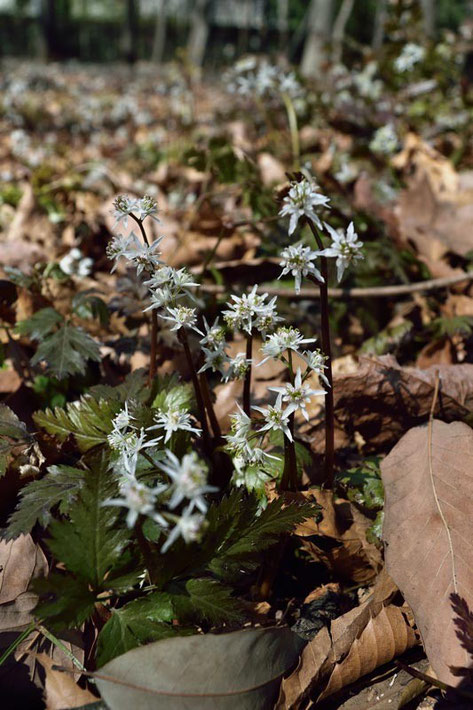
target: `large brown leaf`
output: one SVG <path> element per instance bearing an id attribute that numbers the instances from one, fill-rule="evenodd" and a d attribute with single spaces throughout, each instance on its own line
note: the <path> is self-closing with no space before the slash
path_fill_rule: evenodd
<path id="1" fill-rule="evenodd" d="M 347 445 L 353 442 L 355 432 L 359 432 L 365 441 L 364 452 L 368 453 L 393 444 L 409 429 L 427 420 L 434 392 L 436 373 L 440 373 L 440 395 L 436 404 L 435 413 L 437 417 L 447 421 L 463 419 L 473 411 L 473 364 L 451 365 L 435 365 L 424 370 L 412 367 L 401 367 L 392 355 L 379 357 L 362 357 L 357 372 L 334 378 L 334 391 L 336 427 L 336 439 L 339 446 Z M 311 442 L 317 450 L 323 451 L 324 434 L 322 422 L 316 428 Z"/>
<path id="2" fill-rule="evenodd" d="M 440 680 L 455 685 L 459 680 L 450 672 L 449 665 L 466 666 L 468 659 L 456 636 L 453 621 L 454 616 L 449 597 L 452 592 L 458 592 L 473 607 L 473 547 L 471 539 L 471 521 L 473 510 L 473 431 L 463 422 L 446 423 L 434 420 L 430 425 L 411 429 L 400 441 L 382 463 L 382 476 L 385 489 L 385 515 L 383 532 L 386 548 L 386 562 L 388 571 L 400 589 L 413 612 L 430 662 Z"/>
<path id="3" fill-rule="evenodd" d="M 301 702 L 315 691 L 318 700 L 329 696 L 402 653 L 417 642 L 415 633 L 407 622 L 405 611 L 390 602 L 398 590 L 387 574 L 383 571 L 380 575 L 372 594 L 364 603 L 331 622 L 330 628 L 324 627 L 304 649 L 298 667 L 282 684 L 277 710 L 289 710 L 299 707 Z"/>

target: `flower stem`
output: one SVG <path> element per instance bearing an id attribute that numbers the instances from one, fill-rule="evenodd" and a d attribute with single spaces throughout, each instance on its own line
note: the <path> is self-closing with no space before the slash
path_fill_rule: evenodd
<path id="1" fill-rule="evenodd" d="M 157 366 L 156 368 L 158 344 L 158 317 L 154 308 L 151 312 L 150 348 L 150 354 L 149 375 L 148 377 L 150 384 L 156 375 Z M 141 234 L 146 245 L 149 247 L 150 243 L 145 230 L 142 220 L 138 218 L 134 215 L 130 214 L 139 227 Z"/>
<path id="2" fill-rule="evenodd" d="M 251 417 L 251 381 L 252 367 L 251 362 L 246 372 L 244 381 L 243 398 L 243 409 L 245 413 L 248 417 Z M 253 335 L 251 334 L 247 334 L 246 339 L 246 359 L 251 361 L 252 357 Z"/>
<path id="3" fill-rule="evenodd" d="M 200 385 L 199 380 L 190 349 L 186 332 L 183 326 L 177 332 L 179 340 L 183 346 L 186 358 L 189 368 L 194 389 L 199 416 L 201 422 L 203 437 L 203 441 L 205 450 L 209 455 L 211 450 L 210 441 L 210 436 L 202 392 Z"/>
<path id="4" fill-rule="evenodd" d="M 328 262 L 327 257 L 321 256 L 321 271 L 324 281 L 320 282 L 314 277 L 310 275 L 308 277 L 313 283 L 317 285 L 320 291 L 321 318 L 322 340 L 322 350 L 327 358 L 326 375 L 329 385 L 325 398 L 325 470 L 324 487 L 332 489 L 333 485 L 334 467 L 334 410 L 333 387 L 332 363 L 330 329 L 329 320 L 328 281 Z M 307 221 L 315 239 L 319 249 L 323 250 L 324 246 L 320 234 L 311 220 L 307 219 Z"/>
<path id="5" fill-rule="evenodd" d="M 284 436 L 284 468 L 280 486 L 280 490 L 291 491 L 297 490 L 298 484 L 297 461 L 294 436 L 294 412 L 289 417 L 289 430 L 292 436 L 292 441 L 286 436 Z M 288 350 L 288 364 L 291 384 L 294 384 L 294 374 L 291 350 Z"/>
<path id="6" fill-rule="evenodd" d="M 281 94 L 285 106 L 287 115 L 291 138 L 292 147 L 293 163 L 294 170 L 299 171 L 300 169 L 300 147 L 299 132 L 296 112 L 292 101 L 290 97 L 286 92 Z"/>
<path id="7" fill-rule="evenodd" d="M 203 399 L 213 432 L 215 438 L 219 440 L 222 438 L 221 429 L 216 415 L 211 397 L 207 377 L 203 371 L 199 376 L 199 377 Z"/>

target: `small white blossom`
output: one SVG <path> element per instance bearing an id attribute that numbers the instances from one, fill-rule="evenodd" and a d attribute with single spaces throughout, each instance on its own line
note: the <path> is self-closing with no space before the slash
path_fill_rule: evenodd
<path id="1" fill-rule="evenodd" d="M 157 204 L 155 199 L 149 195 L 145 195 L 142 199 L 137 200 L 135 208 L 138 213 L 138 217 L 141 221 L 147 217 L 151 217 L 154 221 L 158 222 L 160 221 L 156 216 L 158 212 Z"/>
<path id="2" fill-rule="evenodd" d="M 165 543 L 161 549 L 164 554 L 180 536 L 186 543 L 195 542 L 199 542 L 202 538 L 204 532 L 208 525 L 203 514 L 193 514 L 191 506 L 185 510 L 180 518 L 176 521 L 176 525 L 170 533 Z"/>
<path id="3" fill-rule="evenodd" d="M 295 289 L 296 293 L 300 293 L 302 276 L 312 275 L 322 283 L 324 280 L 320 272 L 315 266 L 312 260 L 324 253 L 321 251 L 314 251 L 307 247 L 300 244 L 296 246 L 289 246 L 281 252 L 281 260 L 280 265 L 283 270 L 279 278 L 291 273 L 294 277 L 295 281 Z"/>
<path id="4" fill-rule="evenodd" d="M 129 427 L 132 426 L 132 421 L 135 418 L 131 416 L 128 410 L 128 402 L 126 401 L 124 405 L 124 409 L 119 412 L 112 421 L 113 429 L 120 431 Z"/>
<path id="5" fill-rule="evenodd" d="M 181 408 L 171 407 L 166 411 L 157 413 L 154 418 L 156 423 L 156 425 L 148 427 L 146 431 L 151 431 L 157 429 L 164 429 L 166 433 L 165 436 L 164 443 L 167 443 L 173 433 L 179 430 L 192 432 L 200 436 L 201 430 L 192 426 L 190 413 Z"/>
<path id="6" fill-rule="evenodd" d="M 397 150 L 399 143 L 397 135 L 392 124 L 387 124 L 387 125 L 380 127 L 376 132 L 370 143 L 370 149 L 375 153 L 386 155 L 391 155 Z"/>
<path id="7" fill-rule="evenodd" d="M 307 350 L 299 354 L 306 363 L 308 368 L 317 374 L 322 381 L 328 386 L 330 386 L 328 379 L 324 373 L 324 369 L 326 369 L 325 361 L 327 358 L 320 350 L 310 351 Z"/>
<path id="8" fill-rule="evenodd" d="M 282 397 L 282 401 L 287 403 L 286 413 L 290 414 L 298 410 L 300 410 L 305 419 L 309 421 L 309 415 L 306 409 L 306 404 L 310 402 L 312 396 L 322 395 L 326 394 L 325 390 L 314 390 L 302 382 L 302 376 L 301 369 L 298 367 L 294 380 L 294 384 L 288 383 L 282 387 L 270 387 L 269 390 L 277 392 Z"/>
<path id="9" fill-rule="evenodd" d="M 167 521 L 155 509 L 157 497 L 167 490 L 168 485 L 161 485 L 151 488 L 139 482 L 131 475 L 125 473 L 123 482 L 120 487 L 121 498 L 108 499 L 103 502 L 102 506 L 115 506 L 128 508 L 126 520 L 127 526 L 130 528 L 134 527 L 139 515 L 144 515 L 150 518 L 163 527 L 167 527 Z"/>
<path id="10" fill-rule="evenodd" d="M 63 256 L 59 262 L 59 266 L 64 273 L 70 275 L 76 275 L 80 277 L 85 277 L 90 274 L 93 266 L 93 261 L 90 257 L 85 257 L 79 248 L 72 248 L 67 254 Z"/>
<path id="11" fill-rule="evenodd" d="M 123 222 L 124 227 L 127 228 L 129 215 L 137 208 L 137 200 L 127 195 L 119 195 L 114 201 L 114 212 L 115 220 L 114 228 L 121 222 Z"/>
<path id="12" fill-rule="evenodd" d="M 197 321 L 196 310 L 195 308 L 191 308 L 187 306 L 178 306 L 174 308 L 168 307 L 166 311 L 168 315 L 162 315 L 160 317 L 173 323 L 171 330 L 176 331 L 183 327 L 188 327 L 194 330 L 201 335 L 203 335 L 199 329 L 195 325 Z"/>
<path id="13" fill-rule="evenodd" d="M 296 353 L 301 345 L 315 342 L 316 338 L 304 338 L 298 329 L 284 326 L 277 329 L 276 332 L 268 336 L 261 349 L 267 357 L 258 364 L 258 366 L 264 363 L 270 358 L 278 358 L 282 356 L 286 350 L 291 350 Z"/>
<path id="14" fill-rule="evenodd" d="M 279 213 L 280 216 L 290 216 L 289 235 L 293 233 L 297 227 L 298 222 L 300 218 L 305 217 L 311 220 L 321 229 L 322 227 L 321 221 L 315 210 L 318 206 L 327 207 L 330 199 L 319 193 L 318 193 L 314 184 L 305 178 L 300 182 L 293 182 L 287 196 L 283 200 L 283 205 Z"/>
<path id="15" fill-rule="evenodd" d="M 353 221 L 351 222 L 345 234 L 342 230 L 335 230 L 329 225 L 325 223 L 326 228 L 333 240 L 331 246 L 323 251 L 323 254 L 328 257 L 336 257 L 337 273 L 337 278 L 340 282 L 344 272 L 348 265 L 354 261 L 364 258 L 360 251 L 363 246 L 362 242 L 358 240 L 358 236 L 354 229 Z"/>
<path id="16" fill-rule="evenodd" d="M 226 355 L 224 342 L 219 345 L 219 346 L 212 350 L 202 346 L 202 351 L 204 355 L 204 363 L 198 372 L 200 374 L 210 368 L 213 372 L 218 372 L 224 377 L 226 366 L 229 361 L 229 357 Z"/>
<path id="17" fill-rule="evenodd" d="M 225 382 L 236 379 L 243 379 L 251 366 L 252 360 L 246 358 L 246 354 L 243 352 L 241 352 L 236 354 L 234 358 L 228 358 L 228 369 L 224 377 Z"/>
<path id="18" fill-rule="evenodd" d="M 413 43 L 407 43 L 403 48 L 401 53 L 394 62 L 394 66 L 397 71 L 402 73 L 410 70 L 417 64 L 425 58 L 425 50 L 423 47 Z"/>
<path id="19" fill-rule="evenodd" d="M 255 285 L 249 294 L 244 294 L 240 297 L 232 295 L 233 303 L 228 302 L 229 309 L 223 312 L 224 319 L 231 328 L 243 330 L 249 334 L 255 329 L 264 330 L 265 326 L 270 322 L 272 323 L 280 319 L 275 312 L 276 296 L 268 303 L 266 303 L 267 294 L 257 294 L 257 285 Z"/>
<path id="20" fill-rule="evenodd" d="M 219 325 L 219 321 L 218 316 L 215 320 L 212 326 L 209 325 L 205 317 L 204 318 L 205 336 L 199 341 L 202 346 L 208 345 L 210 349 L 211 348 L 217 349 L 221 347 L 225 342 L 225 331 L 224 327 Z"/>
<path id="21" fill-rule="evenodd" d="M 195 506 L 204 514 L 207 509 L 207 504 L 203 496 L 207 493 L 214 492 L 219 489 L 207 484 L 208 469 L 205 463 L 199 459 L 195 451 L 185 455 L 181 461 L 170 450 L 166 450 L 167 461 L 163 462 L 159 462 L 158 465 L 171 479 L 172 483 L 173 493 L 168 505 L 171 510 L 177 507 L 186 498 L 191 501 L 189 508 L 191 511 Z"/>
<path id="22" fill-rule="evenodd" d="M 266 424 L 258 430 L 261 432 L 269 430 L 281 430 L 290 441 L 294 441 L 289 426 L 289 418 L 290 412 L 282 409 L 282 394 L 279 394 L 277 398 L 274 406 L 270 405 L 266 408 L 255 406 L 252 408 L 262 413 Z"/>

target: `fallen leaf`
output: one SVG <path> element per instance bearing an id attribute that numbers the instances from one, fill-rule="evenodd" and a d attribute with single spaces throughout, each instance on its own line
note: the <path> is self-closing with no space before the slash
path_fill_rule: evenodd
<path id="1" fill-rule="evenodd" d="M 399 442 L 382 463 L 382 477 L 385 489 L 385 514 L 383 532 L 386 548 L 386 562 L 388 570 L 412 609 L 429 660 L 439 680 L 456 686 L 460 680 L 451 673 L 449 665 L 468 666 L 468 658 L 455 633 L 454 616 L 449 597 L 454 591 L 465 598 L 469 606 L 473 606 L 473 558 L 470 537 L 470 527 L 473 493 L 473 479 L 470 471 L 473 452 L 473 431 L 463 422 L 446 423 L 434 420 L 432 425 L 411 429 Z"/>
<path id="2" fill-rule="evenodd" d="M 71 708 L 79 708 L 89 703 L 96 702 L 97 698 L 89 691 L 78 686 L 73 676 L 67 673 L 59 671 L 53 669 L 54 660 L 45 653 L 39 653 L 34 656 L 43 667 L 45 671 L 45 687 L 44 692 L 45 696 L 46 710 L 68 710 Z"/>
<path id="3" fill-rule="evenodd" d="M 289 677 L 283 680 L 276 710 L 287 710 L 300 707 L 300 703 L 317 689 L 317 700 L 325 698 L 402 653 L 417 642 L 415 634 L 409 625 L 401 608 L 390 603 L 398 589 L 384 570 L 379 576 L 371 596 L 363 603 L 330 623 L 330 627 L 322 629 L 312 641 L 304 648 L 297 668 Z"/>
<path id="4" fill-rule="evenodd" d="M 99 673 L 118 679 L 120 684 L 97 678 L 97 685 L 104 700 L 111 710 L 129 710 L 132 706 L 144 710 L 168 710 L 217 708 L 223 710 L 272 710 L 277 695 L 281 676 L 295 664 L 303 644 L 302 640 L 285 627 L 246 630 L 217 635 L 209 634 L 167 639 L 134 649 L 114 659 L 101 668 Z"/>
<path id="5" fill-rule="evenodd" d="M 440 392 L 435 411 L 437 417 L 450 421 L 467 417 L 473 409 L 473 364 L 435 365 L 423 370 L 419 368 L 400 366 L 392 355 L 377 357 L 361 357 L 357 371 L 334 379 L 335 431 L 338 446 L 347 446 L 353 443 L 355 432 L 359 432 L 365 441 L 364 453 L 376 452 L 395 443 L 408 429 L 425 421 L 429 415 L 434 389 L 436 373 L 440 373 Z M 323 451 L 324 441 L 324 422 L 318 422 L 310 434 L 312 447 L 318 451 Z"/>

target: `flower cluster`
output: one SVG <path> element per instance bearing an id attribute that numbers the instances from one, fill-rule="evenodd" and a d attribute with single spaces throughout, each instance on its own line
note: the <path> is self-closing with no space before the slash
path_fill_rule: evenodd
<path id="1" fill-rule="evenodd" d="M 315 184 L 306 178 L 298 182 L 293 182 L 287 195 L 283 200 L 283 205 L 279 213 L 281 217 L 290 216 L 289 231 L 289 235 L 293 234 L 297 227 L 299 220 L 304 217 L 312 220 L 321 230 L 322 226 L 321 220 L 315 210 L 319 207 L 327 207 L 330 199 L 318 192 Z"/>
<path id="2" fill-rule="evenodd" d="M 425 49 L 421 46 L 414 43 L 407 43 L 403 48 L 400 55 L 394 60 L 394 66 L 397 71 L 402 73 L 413 70 L 411 69 L 425 58 Z"/>
<path id="3" fill-rule="evenodd" d="M 81 250 L 77 248 L 72 248 L 68 253 L 63 256 L 59 262 L 59 266 L 64 273 L 71 276 L 74 275 L 81 277 L 89 276 L 92 270 L 93 265 L 93 261 L 90 257 L 85 257 Z"/>
<path id="4" fill-rule="evenodd" d="M 346 231 L 334 229 L 325 222 L 325 227 L 332 239 L 332 243 L 330 247 L 321 252 L 324 256 L 336 258 L 337 274 L 338 281 L 341 281 L 344 271 L 352 262 L 364 258 L 360 251 L 363 246 L 362 242 L 358 240 L 358 236 L 354 228 L 353 222 L 351 222 Z"/>
<path id="5" fill-rule="evenodd" d="M 370 143 L 370 149 L 375 153 L 383 155 L 391 155 L 396 152 L 399 144 L 398 138 L 393 125 L 389 123 L 381 127 L 376 131 L 374 136 Z"/>
<path id="6" fill-rule="evenodd" d="M 231 71 L 226 76 L 226 82 L 229 91 L 245 97 L 274 97 L 278 95 L 287 94 L 292 100 L 300 97 L 302 93 L 302 87 L 296 76 L 295 72 L 291 71 L 287 72 L 280 67 L 270 64 L 266 61 L 258 62 L 255 57 L 246 57 L 234 65 Z"/>
<path id="7" fill-rule="evenodd" d="M 112 430 L 108 436 L 108 443 L 115 456 L 114 469 L 119 477 L 119 489 L 120 497 L 107 499 L 103 505 L 127 508 L 126 524 L 131 528 L 135 525 L 140 515 L 150 518 L 164 529 L 168 529 L 171 522 L 175 524 L 162 548 L 164 553 L 180 535 L 186 543 L 199 540 L 205 529 L 205 516 L 207 505 L 204 495 L 215 492 L 216 488 L 207 484 L 208 468 L 195 452 L 185 454 L 181 460 L 169 449 L 165 449 L 165 459 L 152 455 L 163 436 L 149 439 L 149 432 L 158 429 L 165 429 L 164 445 L 168 442 L 174 432 L 181 430 L 199 435 L 201 431 L 192 425 L 190 413 L 181 407 L 170 407 L 155 414 L 155 424 L 145 428 L 137 428 L 135 417 L 129 412 L 133 405 L 126 402 L 123 409 L 117 414 L 112 423 Z M 138 480 L 137 474 L 140 455 L 144 456 L 165 474 L 166 481 L 151 487 Z M 187 505 L 179 516 L 174 511 L 187 500 Z"/>
<path id="8" fill-rule="evenodd" d="M 250 335 L 254 329 L 264 334 L 268 331 L 272 329 L 281 318 L 276 314 L 276 296 L 268 302 L 266 302 L 267 294 L 257 294 L 257 285 L 255 285 L 251 292 L 240 297 L 232 295 L 232 302 L 227 303 L 229 310 L 223 311 L 223 315 L 226 322 L 229 327 L 235 330 L 242 330 Z"/>

